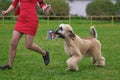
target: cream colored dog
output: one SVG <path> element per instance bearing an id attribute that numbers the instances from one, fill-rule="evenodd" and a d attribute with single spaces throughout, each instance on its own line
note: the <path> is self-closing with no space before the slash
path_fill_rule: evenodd
<path id="1" fill-rule="evenodd" d="M 105 59 L 101 54 L 101 44 L 99 40 L 97 40 L 97 33 L 94 27 L 93 26 L 90 28 L 90 32 L 92 35 L 92 37 L 90 38 L 81 38 L 77 35 L 73 33 L 73 31 L 72 27 L 68 24 L 61 24 L 60 23 L 59 28 L 56 32 L 56 35 L 57 33 L 58 37 L 63 38 L 65 42 L 64 45 L 65 52 L 69 54 L 70 56 L 68 60 L 66 61 L 67 65 L 67 70 L 72 70 L 76 71 L 79 70 L 78 65 L 77 65 L 79 61 L 83 60 L 82 59 L 82 55 L 84 55 L 88 57 L 92 57 L 92 63 L 95 64 L 100 67 L 105 65 Z"/>

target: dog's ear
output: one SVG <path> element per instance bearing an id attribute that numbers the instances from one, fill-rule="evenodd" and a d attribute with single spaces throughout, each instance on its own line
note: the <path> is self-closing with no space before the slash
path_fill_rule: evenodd
<path id="1" fill-rule="evenodd" d="M 69 31 L 70 33 L 69 37 L 70 36 L 73 40 L 74 37 L 76 37 L 73 31 Z"/>

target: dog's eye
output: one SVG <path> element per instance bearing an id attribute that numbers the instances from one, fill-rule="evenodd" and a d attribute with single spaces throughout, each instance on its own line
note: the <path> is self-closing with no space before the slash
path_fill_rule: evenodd
<path id="1" fill-rule="evenodd" d="M 63 29 L 64 28 L 60 27 L 59 30 L 63 31 Z"/>

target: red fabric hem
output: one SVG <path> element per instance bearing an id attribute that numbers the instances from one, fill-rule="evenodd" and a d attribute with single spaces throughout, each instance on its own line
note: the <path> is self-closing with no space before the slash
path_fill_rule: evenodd
<path id="1" fill-rule="evenodd" d="M 23 31 L 17 30 L 19 29 L 14 29 L 14 30 L 19 32 L 23 34 L 30 34 L 28 35 L 35 36 L 36 35 L 36 31 L 35 33 L 30 33 Z"/>

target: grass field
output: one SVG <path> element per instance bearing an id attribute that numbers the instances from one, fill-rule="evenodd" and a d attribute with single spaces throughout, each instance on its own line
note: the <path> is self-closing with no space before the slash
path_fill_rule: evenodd
<path id="1" fill-rule="evenodd" d="M 43 49 L 46 49 L 50 51 L 51 63 L 47 66 L 44 65 L 43 60 L 41 55 L 37 53 L 26 49 L 24 44 L 25 38 L 25 36 L 23 36 L 17 48 L 17 52 L 13 68 L 12 70 L 0 70 L 0 80 L 120 80 L 120 36 L 120 24 L 114 24 L 114 26 L 111 26 L 111 24 L 94 24 L 96 27 L 98 34 L 98 39 L 101 41 L 102 45 L 102 51 L 103 55 L 106 59 L 106 66 L 102 68 L 95 67 L 95 66 L 91 64 L 91 59 L 89 58 L 85 58 L 85 56 L 79 64 L 79 68 L 80 70 L 76 72 L 66 71 L 65 72 L 66 65 L 66 61 L 68 57 L 65 52 L 63 46 L 64 42 L 62 39 L 50 40 L 46 40 L 46 35 L 48 30 L 51 29 L 57 29 L 57 27 L 59 23 L 53 21 L 52 20 L 48 26 L 45 21 L 41 21 L 34 41 L 35 43 L 40 45 Z M 9 48 L 10 41 L 13 28 L 15 22 L 7 22 L 9 23 L 1 24 L 0 25 L 0 65 L 7 64 L 8 60 L 8 56 Z M 85 37 L 90 36 L 89 31 L 89 24 L 85 24 L 73 23 L 70 25 L 72 25 L 75 33 L 82 37 Z"/>

